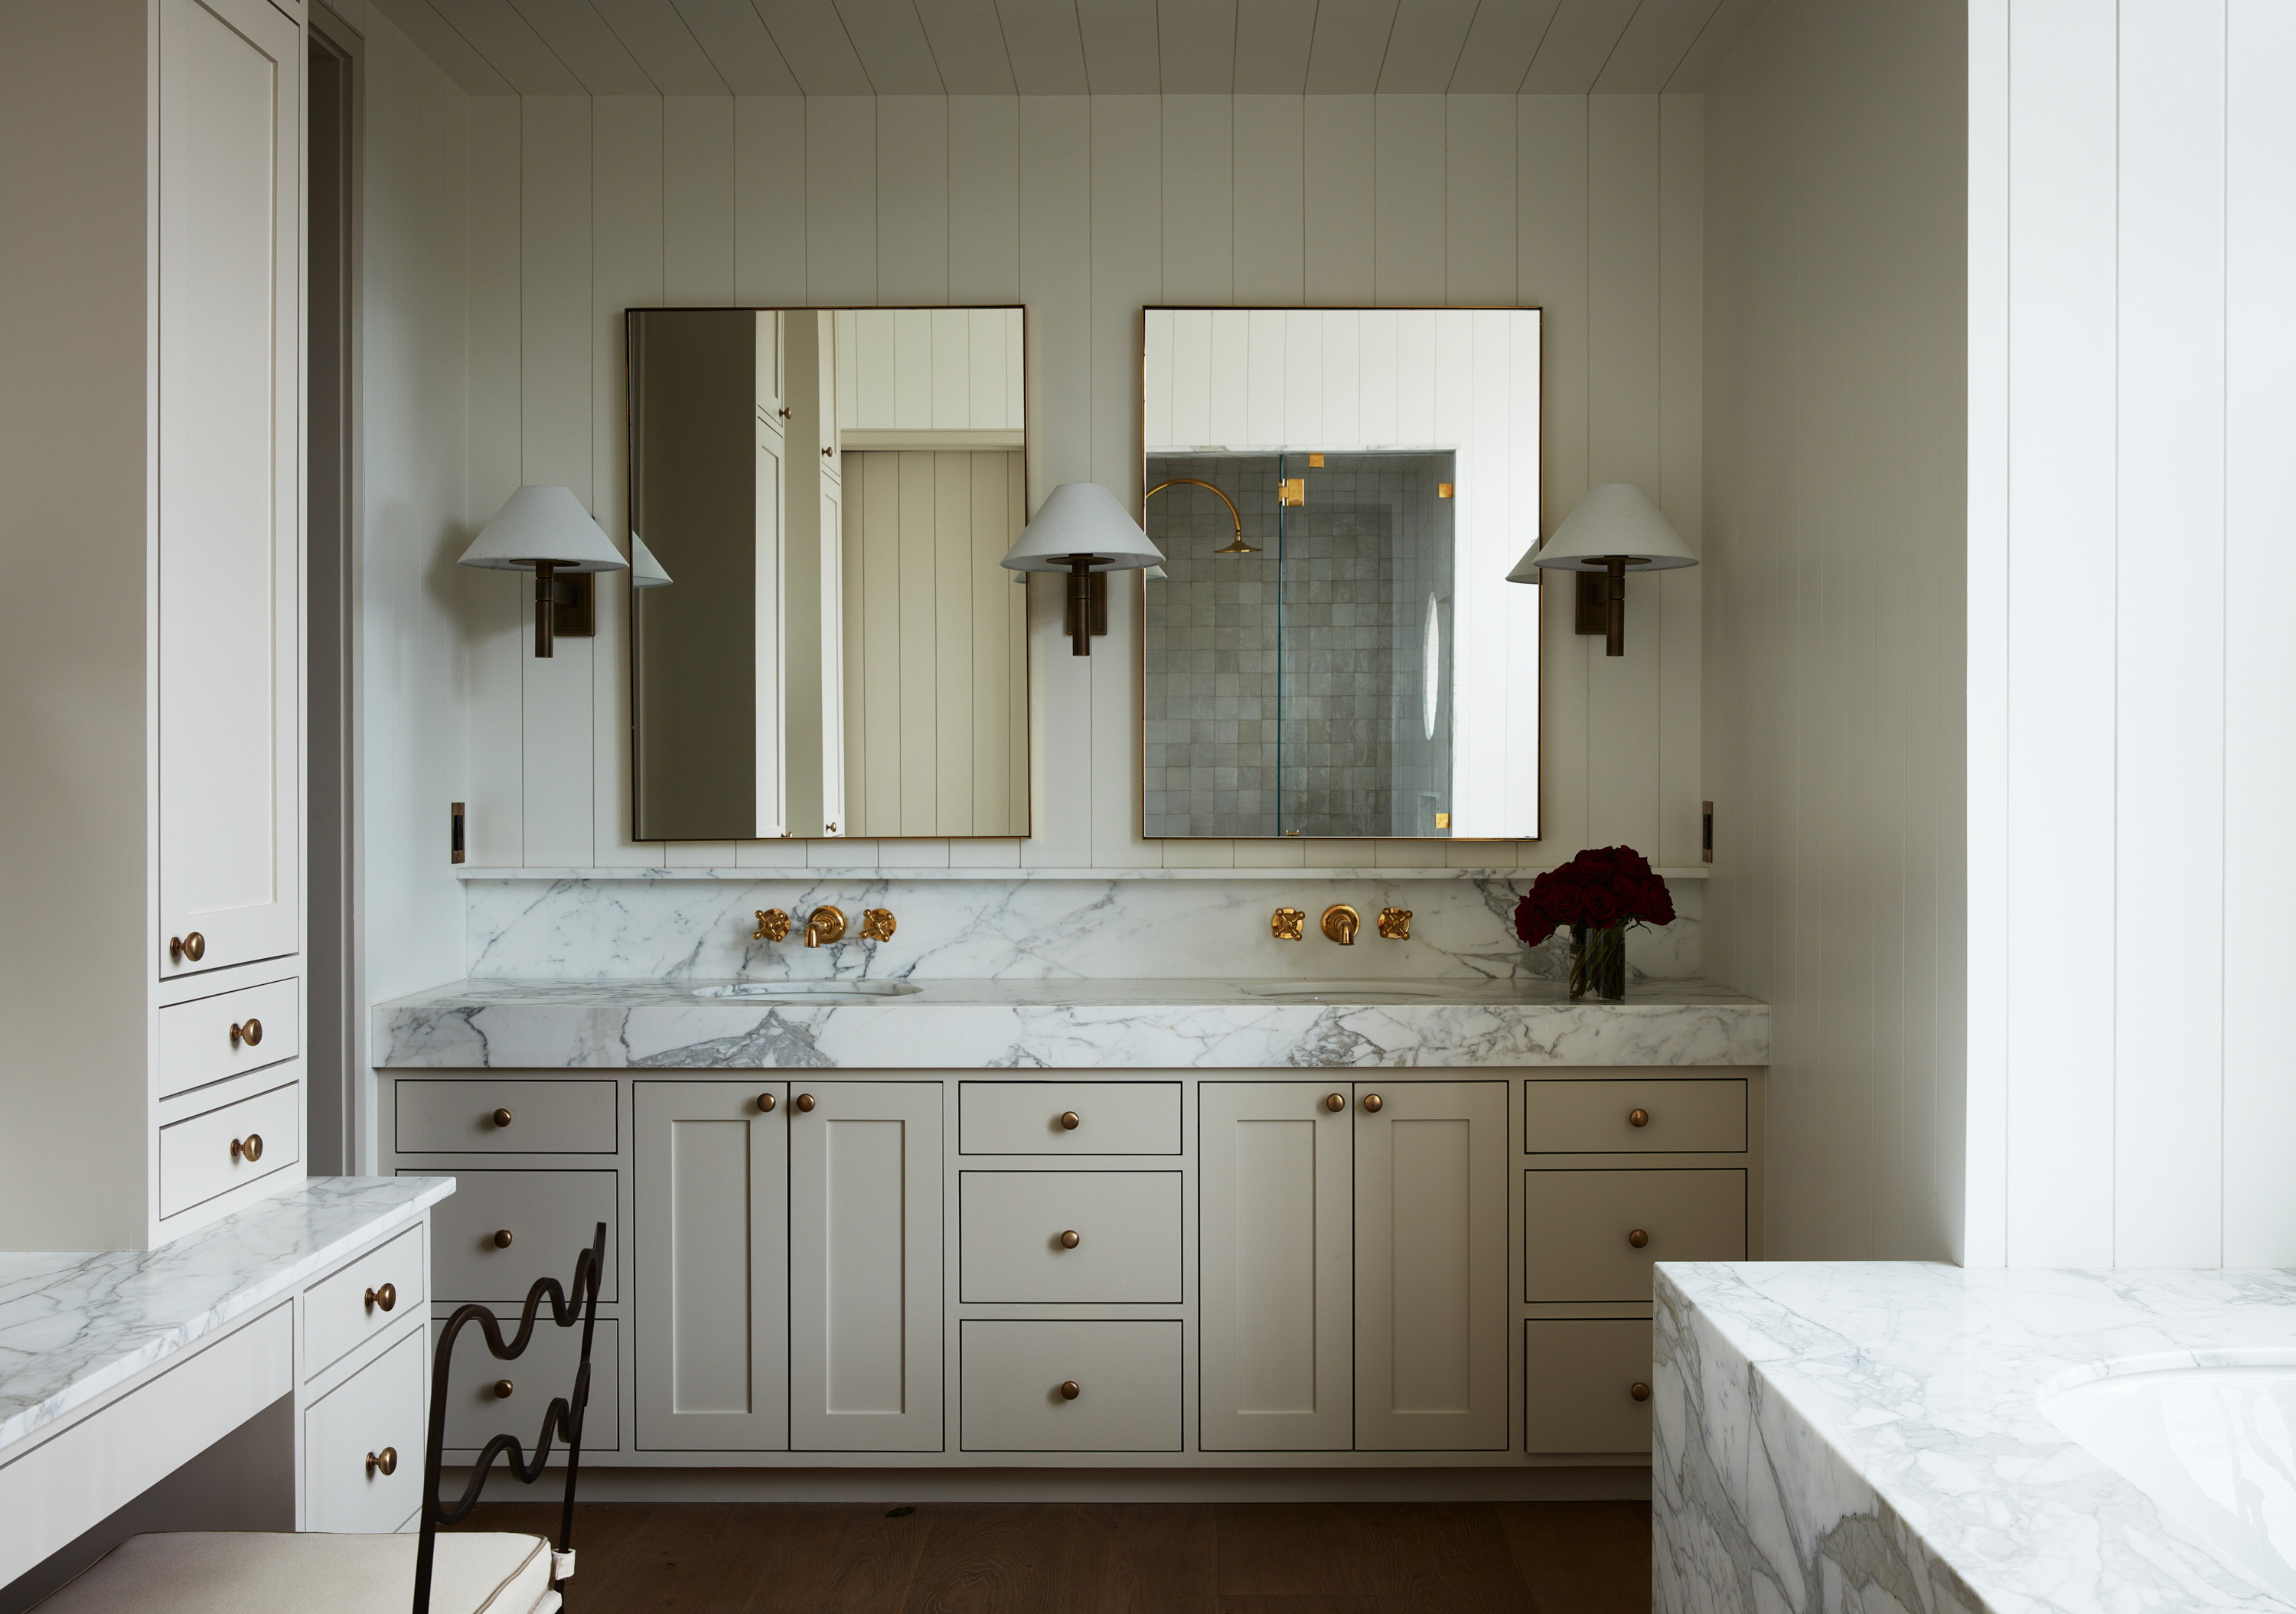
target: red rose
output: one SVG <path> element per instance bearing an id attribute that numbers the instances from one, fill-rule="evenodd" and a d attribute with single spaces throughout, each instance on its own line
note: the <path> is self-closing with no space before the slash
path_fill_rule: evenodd
<path id="1" fill-rule="evenodd" d="M 1614 860 L 1611 848 L 1583 849 L 1564 868 L 1594 882 L 1606 880 L 1614 873 Z"/>
<path id="2" fill-rule="evenodd" d="M 1609 849 L 1611 856 L 1611 866 L 1615 873 L 1647 879 L 1652 877 L 1653 871 L 1646 859 L 1631 847 L 1622 846 Z"/>
<path id="3" fill-rule="evenodd" d="M 1532 896 L 1543 911 L 1552 915 L 1557 924 L 1576 924 L 1584 922 L 1586 896 L 1585 888 L 1558 870 L 1540 876 L 1534 887 Z"/>
<path id="4" fill-rule="evenodd" d="M 1669 889 L 1662 878 L 1653 874 L 1644 881 L 1636 899 L 1635 917 L 1649 924 L 1662 926 L 1671 924 L 1677 917 Z"/>
<path id="5" fill-rule="evenodd" d="M 1584 892 L 1581 922 L 1591 929 L 1604 930 L 1624 923 L 1630 915 L 1626 903 L 1619 892 L 1606 885 L 1589 888 Z"/>
<path id="6" fill-rule="evenodd" d="M 1537 946 L 1553 933 L 1560 922 L 1539 906 L 1535 894 L 1525 894 L 1514 910 L 1514 923 L 1517 934 L 1525 945 Z"/>

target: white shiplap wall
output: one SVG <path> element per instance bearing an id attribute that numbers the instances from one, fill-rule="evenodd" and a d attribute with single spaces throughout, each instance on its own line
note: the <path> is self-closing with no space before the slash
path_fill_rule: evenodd
<path id="1" fill-rule="evenodd" d="M 1702 119 L 1694 96 L 1255 96 L 765 99 L 676 97 L 475 97 L 470 103 L 470 514 L 482 520 L 522 481 L 571 485 L 611 533 L 624 527 L 621 309 L 660 302 L 847 305 L 1023 302 L 1028 307 L 1031 499 L 1063 480 L 1095 480 L 1138 496 L 1141 307 L 1157 303 L 1402 305 L 1537 303 L 1546 307 L 1546 515 L 1551 526 L 1592 482 L 1628 479 L 1652 489 L 1694 546 L 1700 514 Z M 1079 660 L 1060 642 L 1058 599 L 1042 589 L 1031 616 L 1036 832 L 1029 840 L 634 845 L 628 839 L 625 592 L 616 578 L 602 591 L 598 636 L 533 660 L 517 589 L 482 586 L 485 627 L 472 651 L 472 861 L 487 865 L 869 864 L 1125 867 L 1172 864 L 1483 864 L 1516 856 L 1509 844 L 1145 842 L 1139 838 L 1136 578 L 1115 581 L 1110 636 Z M 1540 842 L 1518 848 L 1522 863 L 1540 866 L 1587 844 L 1628 840 L 1663 864 L 1695 862 L 1700 774 L 1700 573 L 1687 569 L 1636 587 L 1624 660 L 1571 633 L 1567 590 L 1548 591 Z"/>
<path id="2" fill-rule="evenodd" d="M 2296 1073 L 2282 1008 L 2296 955 L 2287 917 L 2296 884 L 2284 828 L 2296 781 L 2296 643 L 2282 618 L 2296 566 L 2288 445 L 2296 438 L 2296 326 L 2286 283 L 2296 240 L 2296 12 L 2280 0 L 1984 0 L 1970 8 L 1969 1260 L 2014 1265 L 2276 1266 L 2296 1262 Z"/>
<path id="3" fill-rule="evenodd" d="M 1961 27 L 1949 8 L 1777 0 L 1708 92 L 1707 749 L 1718 846 L 1706 914 L 1708 973 L 1774 1004 L 1766 1251 L 1775 1258 L 1952 1259 L 1959 1250 L 1963 1155 L 1961 996 L 1964 279 Z M 2061 946 L 2062 931 L 2037 925 L 2038 945 Z"/>

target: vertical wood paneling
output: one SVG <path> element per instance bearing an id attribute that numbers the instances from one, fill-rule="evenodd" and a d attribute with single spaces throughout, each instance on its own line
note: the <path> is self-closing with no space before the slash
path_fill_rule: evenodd
<path id="1" fill-rule="evenodd" d="M 938 97 L 897 96 L 876 100 L 877 144 L 876 179 L 878 299 L 889 305 L 943 303 L 949 300 L 950 218 L 949 122 L 947 101 Z"/>
<path id="2" fill-rule="evenodd" d="M 1439 95 L 1382 96 L 1375 99 L 1374 186 L 1374 303 L 1382 306 L 1431 306 L 1446 301 L 1444 258 L 1445 228 L 1445 100 Z"/>
<path id="3" fill-rule="evenodd" d="M 1235 217 L 1236 156 L 1231 99 L 1218 96 L 1168 97 L 1164 103 L 1161 213 L 1163 300 L 1190 304 L 1223 304 L 1234 301 L 1236 263 Z"/>
<path id="4" fill-rule="evenodd" d="M 528 97 L 521 107 L 521 261 L 522 481 L 568 486 L 588 508 L 594 504 L 592 452 L 591 102 L 586 97 Z M 594 856 L 592 692 L 594 641 L 576 638 L 557 643 L 553 659 L 527 658 L 523 664 L 524 861 L 530 866 L 589 866 Z"/>
<path id="5" fill-rule="evenodd" d="M 863 97 L 809 97 L 806 99 L 806 189 L 807 301 L 822 307 L 879 303 L 876 183 L 875 102 Z"/>
<path id="6" fill-rule="evenodd" d="M 2055 946 L 2018 952 L 2019 996 L 2008 1024 L 2008 1259 L 2012 1265 L 2098 1266 L 2112 1261 L 2115 907 L 2114 712 L 2095 692 L 2114 686 L 2116 286 L 2117 39 L 2113 12 L 2070 0 L 2019 0 L 2010 13 L 2010 184 L 2009 434 L 2015 462 L 2009 490 L 2010 709 L 2015 725 L 2008 775 L 2009 909 L 2046 913 Z"/>
<path id="7" fill-rule="evenodd" d="M 521 102 L 506 96 L 474 99 L 469 114 L 469 276 L 467 530 L 474 535 L 522 482 L 521 353 Z M 468 856 L 480 866 L 517 866 L 524 861 L 523 678 L 531 614 L 530 594 L 511 578 L 476 570 L 457 573 L 470 628 L 470 791 L 467 827 Z"/>
<path id="8" fill-rule="evenodd" d="M 1368 95 L 1324 95 L 1303 98 L 1304 158 L 1303 161 L 1304 299 L 1312 306 L 1371 305 L 1377 299 L 1374 247 L 1375 139 L 1374 98 Z"/>
<path id="9" fill-rule="evenodd" d="M 935 540 L 936 493 L 933 454 L 905 453 L 896 455 L 898 480 L 898 599 L 899 686 L 898 833 L 913 836 L 931 833 L 938 804 L 936 779 L 939 767 L 939 743 L 935 731 L 937 677 L 936 600 L 939 593 Z"/>
<path id="10" fill-rule="evenodd" d="M 956 303 L 1012 303 L 1021 298 L 1019 199 L 1019 103 L 1016 99 L 955 96 L 948 102 L 949 299 Z"/>
<path id="11" fill-rule="evenodd" d="M 1659 168 L 1659 466 L 1653 496 L 1694 554 L 1701 549 L 1703 495 L 1702 379 L 1704 268 L 1702 249 L 1704 193 L 1702 106 L 1693 98 L 1669 97 L 1661 100 Z M 1697 864 L 1701 855 L 1702 634 L 1702 568 L 1665 571 L 1647 580 L 1657 598 L 1659 822 L 1651 859 L 1663 866 Z"/>
<path id="12" fill-rule="evenodd" d="M 752 306 L 796 307 L 806 302 L 805 163 L 806 127 L 804 103 L 800 98 L 740 96 L 734 100 L 736 300 Z"/>
<path id="13" fill-rule="evenodd" d="M 1515 101 L 1511 95 L 1461 95 L 1444 98 L 1447 152 L 1445 178 L 1445 300 L 1456 306 L 1504 306 L 1514 300 L 1516 275 Z"/>
<path id="14" fill-rule="evenodd" d="M 2287 914 L 2296 911 L 2296 860 L 2288 856 L 2287 803 L 2296 799 L 2296 727 L 2287 721 L 2287 692 L 2296 688 L 2296 637 L 2286 630 L 2284 602 L 2296 595 L 2296 545 L 2290 545 L 2285 493 L 2288 444 L 2296 438 L 2296 301 L 2287 295 L 2286 271 L 2296 252 L 2296 98 L 2287 94 L 2287 71 L 2296 61 L 2296 12 L 2275 0 L 2232 0 L 2227 8 L 2226 329 L 2241 334 L 2226 353 L 2225 857 L 2231 871 L 2225 895 L 2224 1262 L 2231 1266 L 2296 1265 L 2296 1174 L 2288 1169 L 2286 1140 L 2296 1135 L 2296 1084 L 2289 1081 L 2285 1019 Z"/>
<path id="15" fill-rule="evenodd" d="M 974 631 L 973 457 L 968 454 L 930 454 L 933 480 L 933 666 L 931 696 L 932 743 L 938 759 L 931 828 L 947 836 L 975 833 L 975 660 L 978 653 L 1002 650 L 995 642 L 977 643 Z"/>
<path id="16" fill-rule="evenodd" d="M 1300 97 L 1242 95 L 1234 99 L 1233 298 L 1239 304 L 1279 306 L 1308 301 L 1305 288 L 1305 100 Z M 1168 296 L 1179 301 L 1178 292 L 1168 284 Z"/>

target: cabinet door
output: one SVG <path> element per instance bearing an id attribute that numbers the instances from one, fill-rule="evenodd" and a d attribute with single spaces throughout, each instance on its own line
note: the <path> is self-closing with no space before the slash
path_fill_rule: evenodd
<path id="1" fill-rule="evenodd" d="M 795 1450 L 943 1450 L 941 1086 L 938 1082 L 794 1082 L 789 1125 L 791 1175 L 791 1434 Z"/>
<path id="2" fill-rule="evenodd" d="M 788 1089 L 785 1083 L 713 1081 L 635 1083 L 636 1141 L 636 1302 L 634 1310 L 638 1448 L 658 1450 L 784 1450 L 789 1445 L 788 1355 Z"/>
<path id="3" fill-rule="evenodd" d="M 1507 1084 L 1496 1081 L 1357 1083 L 1356 1118 L 1356 1446 L 1364 1450 L 1500 1449 L 1507 1446 Z"/>
<path id="4" fill-rule="evenodd" d="M 762 839 L 778 838 L 789 828 L 783 700 L 784 512 L 787 484 L 785 430 L 776 405 L 763 397 L 767 370 L 765 317 L 760 316 L 758 365 L 760 394 L 755 434 L 754 505 L 755 578 L 754 624 L 755 800 L 756 834 Z M 777 328 L 780 315 L 770 318 Z"/>
<path id="5" fill-rule="evenodd" d="M 153 939 L 160 972 L 170 975 L 299 952 L 301 947 L 299 696 L 299 215 L 300 29 L 266 0 L 160 0 L 158 140 L 157 504 L 159 594 L 157 661 L 160 934 Z M 168 940 L 197 931 L 205 942 L 200 959 L 171 955 Z"/>
<path id="6" fill-rule="evenodd" d="M 1348 1092 L 1320 1084 L 1300 1082 L 1207 1082 L 1201 1085 L 1201 1445 L 1205 1450 L 1337 1450 L 1351 1446 L 1352 1125 Z"/>

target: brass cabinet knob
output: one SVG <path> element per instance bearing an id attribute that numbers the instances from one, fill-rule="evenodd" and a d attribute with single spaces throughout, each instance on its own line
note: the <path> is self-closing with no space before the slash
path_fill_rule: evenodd
<path id="1" fill-rule="evenodd" d="M 1078 1248 L 1080 1243 L 1080 1234 L 1075 1230 L 1064 1230 L 1059 1236 L 1059 1243 L 1063 1249 L 1071 1249 Z"/>
<path id="2" fill-rule="evenodd" d="M 755 910 L 757 928 L 751 934 L 751 940 L 778 942 L 787 939 L 791 927 L 791 917 L 785 911 L 776 909 Z"/>
<path id="3" fill-rule="evenodd" d="M 243 1022 L 233 1024 L 230 1028 L 230 1040 L 234 1048 L 242 1045 L 252 1047 L 260 1044 L 263 1037 L 263 1028 L 259 1019 L 251 1017 Z"/>
<path id="4" fill-rule="evenodd" d="M 369 1288 L 365 1292 L 365 1304 L 369 1312 L 378 1309 L 387 1313 L 394 1309 L 398 1297 L 394 1283 L 385 1282 L 378 1288 Z"/>
<path id="5" fill-rule="evenodd" d="M 1649 1242 L 1649 1235 L 1645 1230 L 1635 1227 L 1628 1235 L 1628 1241 L 1631 1247 L 1638 1249 L 1646 1247 Z"/>
<path id="6" fill-rule="evenodd" d="M 495 1127 L 498 1128 L 505 1128 L 511 1125 L 513 1118 L 512 1113 L 508 1108 L 498 1108 L 492 1111 L 491 1118 Z"/>
<path id="7" fill-rule="evenodd" d="M 769 1113 L 775 1109 L 777 1102 L 777 1095 L 771 1092 L 758 1094 L 756 1102 L 758 1110 L 761 1113 Z"/>
<path id="8" fill-rule="evenodd" d="M 1329 1111 L 1336 1113 L 1344 1110 L 1346 1106 L 1346 1100 L 1343 1094 L 1333 1092 L 1324 1100 L 1324 1107 Z"/>
<path id="9" fill-rule="evenodd" d="M 1062 1130 L 1070 1131 L 1076 1130 L 1080 1125 L 1080 1114 L 1072 1110 L 1063 1111 L 1058 1120 Z"/>
<path id="10" fill-rule="evenodd" d="M 1071 1380 L 1062 1382 L 1059 1387 L 1059 1394 L 1063 1400 L 1074 1401 L 1080 1394 L 1080 1386 L 1078 1381 Z"/>
<path id="11" fill-rule="evenodd" d="M 1627 1118 L 1629 1124 L 1633 1127 L 1639 1128 L 1646 1127 L 1651 1118 L 1649 1112 L 1644 1109 L 1638 1107 L 1630 1110 Z"/>
<path id="12" fill-rule="evenodd" d="M 1379 1112 L 1383 1107 L 1383 1100 L 1380 1094 L 1374 1093 L 1364 1095 L 1362 1102 L 1363 1109 L 1368 1112 Z"/>
<path id="13" fill-rule="evenodd" d="M 795 1106 L 800 1111 L 810 1113 L 816 1107 L 817 1102 L 816 1096 L 809 1093 L 800 1093 L 795 1100 Z"/>
<path id="14" fill-rule="evenodd" d="M 202 934 L 195 930 L 178 938 L 171 938 L 168 945 L 171 960 L 178 964 L 187 959 L 195 963 L 202 959 L 206 944 Z"/>
<path id="15" fill-rule="evenodd" d="M 1271 935 L 1277 940 L 1299 941 L 1303 939 L 1306 913 L 1302 910 L 1286 905 L 1274 911 L 1271 921 Z"/>
<path id="16" fill-rule="evenodd" d="M 1377 920 L 1377 930 L 1382 939 L 1406 940 L 1411 938 L 1411 924 L 1414 911 L 1390 906 L 1382 910 Z"/>
<path id="17" fill-rule="evenodd" d="M 1341 945 L 1353 945 L 1360 927 L 1360 915 L 1350 905 L 1334 904 L 1325 910 L 1321 920 L 1321 930 L 1328 938 Z"/>
<path id="18" fill-rule="evenodd" d="M 514 1390 L 514 1382 L 508 1379 L 503 1379 L 496 1381 L 491 1389 L 496 1399 L 506 1399 L 511 1397 Z"/>
<path id="19" fill-rule="evenodd" d="M 234 1139 L 230 1145 L 233 1159 L 253 1163 L 260 1159 L 265 1146 L 259 1134 L 250 1133 L 244 1139 Z"/>
<path id="20" fill-rule="evenodd" d="M 492 1236 L 492 1242 L 496 1249 L 509 1249 L 513 1241 L 512 1231 L 504 1227 L 497 1230 Z"/>
<path id="21" fill-rule="evenodd" d="M 1650 1398 L 1652 1392 L 1651 1387 L 1648 1383 L 1637 1381 L 1630 1385 L 1628 1393 L 1633 1399 L 1638 1402 L 1644 1402 Z"/>
<path id="22" fill-rule="evenodd" d="M 394 1474 L 398 1464 L 398 1454 L 394 1447 L 384 1446 L 380 1453 L 370 1452 L 365 1454 L 365 1462 L 366 1475 L 371 1479 L 378 1473 L 387 1478 Z"/>
<path id="23" fill-rule="evenodd" d="M 890 910 L 882 908 L 867 908 L 863 911 L 863 938 L 869 940 L 882 941 L 890 940 L 895 933 L 897 927 L 897 919 Z"/>

